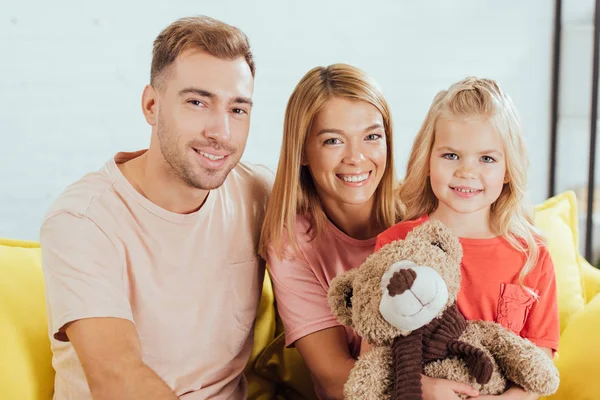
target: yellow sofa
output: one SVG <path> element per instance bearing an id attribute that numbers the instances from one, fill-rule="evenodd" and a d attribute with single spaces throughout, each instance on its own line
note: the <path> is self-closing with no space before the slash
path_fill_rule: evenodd
<path id="1" fill-rule="evenodd" d="M 583 400 L 600 399 L 600 341 L 597 336 L 600 329 L 600 272 L 585 261 L 578 253 L 577 212 L 574 192 L 565 192 L 546 201 L 536 207 L 536 223 L 544 232 L 556 267 L 561 327 L 559 350 L 555 361 L 561 375 L 561 383 L 558 393 L 543 400 Z M 38 243 L 0 239 L 0 400 L 48 400 L 52 399 L 54 370 L 52 369 L 45 310 L 44 284 Z M 285 349 L 281 324 L 277 316 L 270 279 L 266 275 L 255 331 L 255 344 L 246 372 L 249 382 L 249 398 L 261 400 L 274 399 L 311 400 L 315 398 L 309 373 L 295 349 Z"/>

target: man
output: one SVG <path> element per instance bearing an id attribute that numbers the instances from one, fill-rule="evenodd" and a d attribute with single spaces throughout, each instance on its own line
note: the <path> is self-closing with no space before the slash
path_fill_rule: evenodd
<path id="1" fill-rule="evenodd" d="M 268 169 L 239 162 L 247 141 L 252 105 L 254 65 L 247 38 L 239 29 L 208 17 L 197 17 L 178 20 L 161 32 L 154 42 L 150 84 L 143 89 L 142 106 L 145 119 L 153 129 L 148 150 L 117 154 L 100 171 L 88 174 L 65 190 L 46 215 L 41 230 L 42 255 L 46 284 L 53 363 L 56 370 L 55 400 L 72 399 L 116 400 L 135 399 L 245 399 L 247 385 L 241 373 L 251 353 L 253 323 L 256 315 L 265 265 L 256 255 L 263 215 L 274 177 Z"/>

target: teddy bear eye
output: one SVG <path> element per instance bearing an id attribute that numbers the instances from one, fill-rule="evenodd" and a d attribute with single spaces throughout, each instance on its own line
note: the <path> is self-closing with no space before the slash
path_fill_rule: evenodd
<path id="1" fill-rule="evenodd" d="M 442 251 L 446 252 L 441 243 L 437 241 L 434 241 L 430 243 L 432 244 L 432 245 L 437 247 L 441 249 Z"/>

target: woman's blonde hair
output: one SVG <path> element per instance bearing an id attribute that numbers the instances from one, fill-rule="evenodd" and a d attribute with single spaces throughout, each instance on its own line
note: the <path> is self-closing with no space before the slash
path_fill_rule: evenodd
<path id="1" fill-rule="evenodd" d="M 334 64 L 327 67 L 318 66 L 312 69 L 300 80 L 289 99 L 285 113 L 283 138 L 278 167 L 263 225 L 259 248 L 259 252 L 264 258 L 269 247 L 273 248 L 281 256 L 287 243 L 297 252 L 298 248 L 296 238 L 296 216 L 302 215 L 308 218 L 311 224 L 311 237 L 319 239 L 328 220 L 320 201 L 311 175 L 307 166 L 300 166 L 306 140 L 316 115 L 327 101 L 334 97 L 364 101 L 374 106 L 382 114 L 387 150 L 387 163 L 380 183 L 374 195 L 374 217 L 377 223 L 386 228 L 397 222 L 400 208 L 394 188 L 395 182 L 391 115 L 386 100 L 376 84 L 361 69 L 345 64 Z"/>
<path id="2" fill-rule="evenodd" d="M 527 181 L 528 157 L 519 119 L 512 101 L 493 80 L 469 77 L 454 84 L 447 90 L 440 91 L 435 97 L 421 128 L 415 139 L 408 162 L 406 176 L 400 189 L 400 195 L 403 205 L 403 215 L 405 220 L 414 219 L 433 212 L 438 207 L 438 201 L 433 192 L 429 177 L 429 162 L 435 138 L 435 127 L 439 118 L 457 118 L 475 116 L 485 116 L 499 134 L 503 143 L 506 159 L 506 176 L 508 181 L 504 186 L 498 199 L 492 204 L 490 219 L 493 229 L 499 234 L 505 237 L 514 248 L 525 253 L 527 258 L 519 276 L 519 282 L 523 287 L 523 280 L 536 264 L 539 253 L 540 236 L 524 204 L 524 200 Z"/>

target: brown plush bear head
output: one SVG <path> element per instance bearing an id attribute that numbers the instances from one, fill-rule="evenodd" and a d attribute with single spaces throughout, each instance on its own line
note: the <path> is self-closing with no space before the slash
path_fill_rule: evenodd
<path id="1" fill-rule="evenodd" d="M 391 345 L 394 339 L 401 335 L 405 336 L 417 329 L 426 325 L 445 311 L 447 307 L 455 303 L 461 282 L 460 266 L 462 255 L 462 248 L 456 236 L 439 221 L 431 220 L 412 230 L 405 239 L 392 242 L 367 258 L 360 267 L 337 276 L 332 282 L 329 292 L 329 303 L 333 313 L 344 325 L 353 327 L 356 333 L 373 345 Z"/>

